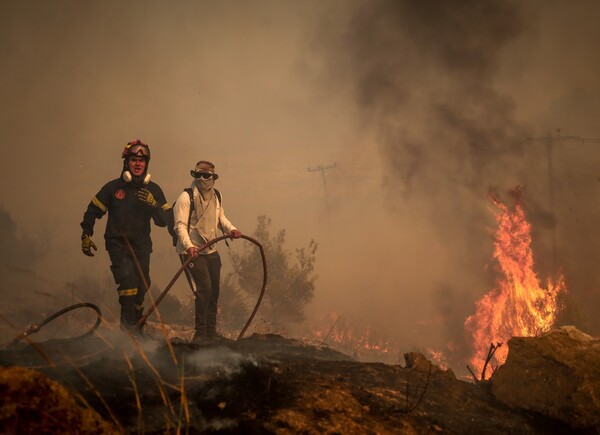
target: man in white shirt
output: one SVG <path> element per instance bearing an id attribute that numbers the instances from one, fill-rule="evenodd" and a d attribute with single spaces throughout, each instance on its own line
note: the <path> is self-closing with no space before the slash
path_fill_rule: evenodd
<path id="1" fill-rule="evenodd" d="M 220 289 L 220 279 L 221 259 L 214 244 L 201 251 L 200 247 L 217 237 L 217 228 L 234 238 L 238 238 L 242 235 L 240 231 L 236 229 L 226 217 L 221 202 L 221 193 L 213 187 L 218 178 L 214 164 L 208 161 L 199 161 L 190 173 L 194 179 L 189 189 L 184 190 L 175 203 L 173 208 L 174 218 L 174 227 L 178 237 L 177 250 L 179 254 L 193 257 L 193 267 L 188 267 L 188 272 L 192 276 L 195 287 L 195 330 L 194 339 L 198 341 L 218 339 L 220 337 L 216 332 L 218 300 Z"/>

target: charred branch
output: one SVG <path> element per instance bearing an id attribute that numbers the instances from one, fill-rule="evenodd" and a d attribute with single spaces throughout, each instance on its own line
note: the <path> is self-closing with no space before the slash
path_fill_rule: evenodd
<path id="1" fill-rule="evenodd" d="M 485 376 L 487 367 L 496 351 L 496 350 L 502 346 L 502 343 L 499 342 L 495 344 L 491 343 L 482 370 L 480 378 L 477 377 L 468 365 L 467 366 L 468 371 L 470 372 L 476 384 L 477 383 L 486 379 Z M 492 367 L 492 371 L 496 370 L 498 366 Z"/>

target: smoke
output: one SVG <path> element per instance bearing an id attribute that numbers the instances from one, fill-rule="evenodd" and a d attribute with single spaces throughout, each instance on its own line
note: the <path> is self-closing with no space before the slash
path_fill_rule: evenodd
<path id="1" fill-rule="evenodd" d="M 507 95 L 496 90 L 494 84 L 501 61 L 502 51 L 523 33 L 523 14 L 514 3 L 462 1 L 452 3 L 379 1 L 359 4 L 344 28 L 326 29 L 320 38 L 333 42 L 326 46 L 326 55 L 330 60 L 328 77 L 344 77 L 345 83 L 332 89 L 351 92 L 363 130 L 372 134 L 381 158 L 381 208 L 372 205 L 368 213 L 361 209 L 361 224 L 377 228 L 382 218 L 377 213 L 390 213 L 383 223 L 382 235 L 388 239 L 377 244 L 358 236 L 361 243 L 355 252 L 357 256 L 377 253 L 375 262 L 364 258 L 359 267 L 370 280 L 362 285 L 369 296 L 378 295 L 368 302 L 367 316 L 395 332 L 404 344 L 444 346 L 448 341 L 462 343 L 462 323 L 477 295 L 485 292 L 494 282 L 485 269 L 491 258 L 490 221 L 484 196 L 491 185 L 510 185 L 522 179 L 528 162 L 520 158 L 529 134 L 523 124 L 515 119 L 515 102 Z M 392 252 L 388 244 L 397 245 Z M 382 278 L 377 269 L 384 271 Z"/>
<path id="2" fill-rule="evenodd" d="M 599 216 L 597 162 L 600 148 L 593 142 L 557 141 L 553 149 L 554 170 L 549 176 L 547 147 L 541 138 L 561 127 L 563 136 L 600 137 L 597 125 L 600 63 L 596 50 L 598 5 L 590 0 L 567 6 L 561 1 L 416 2 L 404 1 L 283 2 L 271 0 L 218 2 L 78 2 L 3 2 L 0 6 L 0 94 L 4 103 L 0 120 L 0 199 L 29 249 L 44 255 L 26 267 L 56 283 L 83 282 L 82 274 L 100 285 L 99 291 L 54 291 L 34 278 L 14 291 L 42 304 L 51 298 L 35 291 L 70 300 L 115 297 L 102 241 L 105 219 L 96 223 L 95 241 L 100 249 L 94 259 L 81 255 L 79 223 L 86 206 L 103 184 L 120 174 L 120 154 L 125 142 L 138 138 L 151 145 L 150 172 L 171 203 L 190 182 L 189 171 L 200 158 L 215 162 L 227 217 L 245 233 L 251 234 L 261 213 L 271 218 L 274 230 L 286 229 L 287 249 L 304 246 L 311 238 L 318 242 L 316 295 L 307 313 L 314 318 L 331 311 L 348 318 L 365 318 L 403 346 L 442 347 L 449 341 L 460 342 L 460 320 L 494 283 L 491 232 L 494 221 L 485 196 L 490 185 L 504 191 L 524 183 L 526 209 L 534 228 L 534 254 L 543 274 L 552 274 L 562 265 L 574 298 L 582 300 L 582 315 L 590 316 L 600 285 L 594 259 L 599 257 L 597 220 Z M 166 231 L 153 227 L 152 285 L 163 289 L 180 265 Z M 181 280 L 172 293 L 186 299 L 190 293 Z M 549 178 L 553 178 L 554 205 L 549 202 Z M 322 173 L 307 168 L 332 167 Z M 219 251 L 227 264 L 227 247 Z M 47 237 L 37 237 L 39 227 Z"/>
<path id="3" fill-rule="evenodd" d="M 333 42 L 325 45 L 329 76 L 339 82 L 328 87 L 336 92 L 351 91 L 362 127 L 374 135 L 382 161 L 382 185 L 386 210 L 396 217 L 394 233 L 406 231 L 404 248 L 419 256 L 414 247 L 425 250 L 417 269 L 397 281 L 400 291 L 382 292 L 383 304 L 391 303 L 388 325 L 409 329 L 411 320 L 417 324 L 422 322 L 401 310 L 406 303 L 423 317 L 434 311 L 423 331 L 420 326 L 413 336 L 425 341 L 462 343 L 462 322 L 476 300 L 494 284 L 494 268 L 487 268 L 491 259 L 491 217 L 485 195 L 491 187 L 507 191 L 517 185 L 525 185 L 528 216 L 536 230 L 536 251 L 539 271 L 544 278 L 555 275 L 561 266 L 574 275 L 572 304 L 583 293 L 597 293 L 597 278 L 582 269 L 590 262 L 581 255 L 571 259 L 557 253 L 578 248 L 577 232 L 565 222 L 561 173 L 564 162 L 543 145 L 548 141 L 540 136 L 549 119 L 559 125 L 578 118 L 571 125 L 598 137 L 598 131 L 590 128 L 593 118 L 581 112 L 587 107 L 597 114 L 592 99 L 598 88 L 598 81 L 587 82 L 585 92 L 578 88 L 577 77 L 571 77 L 557 102 L 546 99 L 537 107 L 532 102 L 532 89 L 523 91 L 519 76 L 534 77 L 549 83 L 549 77 L 562 75 L 563 66 L 553 73 L 543 70 L 543 61 L 531 52 L 548 50 L 548 41 L 553 41 L 580 17 L 591 3 L 565 16 L 567 24 L 558 25 L 555 18 L 565 11 L 557 2 L 546 10 L 541 4 L 506 1 L 411 2 L 386 0 L 359 4 L 345 27 L 327 27 L 319 38 Z M 584 168 L 589 157 L 599 152 L 588 150 L 567 160 Z M 588 171 L 586 180 L 569 186 L 574 190 L 587 191 L 596 178 Z M 592 223 L 589 212 L 581 202 L 578 218 Z M 417 292 L 430 295 L 430 308 L 412 295 Z M 598 66 L 592 57 L 588 62 L 576 58 L 578 64 Z M 370 305 L 381 315 L 382 306 L 371 300 Z M 555 144 L 563 144 L 563 140 L 552 131 Z M 559 44 L 568 50 L 574 41 Z M 395 259 L 406 262 L 409 253 Z M 410 270 L 397 263 L 392 267 Z"/>
<path id="4" fill-rule="evenodd" d="M 358 107 L 367 125 L 376 131 L 384 164 L 384 175 L 389 200 L 409 200 L 413 196 L 431 195 L 432 199 L 457 194 L 457 188 L 480 195 L 482 179 L 492 182 L 501 178 L 501 172 L 516 162 L 515 157 L 522 153 L 528 132 L 514 117 L 515 102 L 508 96 L 497 91 L 494 86 L 502 50 L 522 33 L 523 18 L 515 5 L 509 2 L 479 2 L 466 0 L 452 3 L 426 2 L 374 2 L 361 6 L 343 34 L 341 46 L 346 47 L 334 67 L 348 72 Z M 453 205 L 447 200 L 443 205 Z"/>
<path id="5" fill-rule="evenodd" d="M 229 376 L 239 373 L 242 369 L 242 364 L 257 364 L 252 358 L 246 357 L 239 353 L 231 350 L 225 347 L 211 348 L 203 349 L 191 355 L 186 361 L 197 369 L 209 372 L 216 370 L 221 371 L 224 375 Z"/>

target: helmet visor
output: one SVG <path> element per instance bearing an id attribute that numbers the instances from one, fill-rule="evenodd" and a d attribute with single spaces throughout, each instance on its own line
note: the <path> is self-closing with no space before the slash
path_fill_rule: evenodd
<path id="1" fill-rule="evenodd" d="M 135 155 L 136 156 L 149 158 L 149 151 L 147 146 L 143 145 L 133 145 L 129 147 L 127 155 L 131 156 Z"/>
<path id="2" fill-rule="evenodd" d="M 123 158 L 134 156 L 144 157 L 146 160 L 150 160 L 150 151 L 148 145 L 139 140 L 128 142 L 124 149 L 122 155 Z"/>

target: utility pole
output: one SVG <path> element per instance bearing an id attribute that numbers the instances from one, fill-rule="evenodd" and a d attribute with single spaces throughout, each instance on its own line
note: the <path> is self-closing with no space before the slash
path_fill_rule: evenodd
<path id="1" fill-rule="evenodd" d="M 321 173 L 324 191 L 327 208 L 329 208 L 329 202 L 326 181 L 325 172 L 330 169 L 336 168 L 338 164 L 334 163 L 332 165 L 326 166 L 319 165 L 313 168 L 309 167 L 307 172 L 319 172 Z"/>
<path id="2" fill-rule="evenodd" d="M 529 141 L 541 142 L 546 145 L 548 184 L 548 205 L 549 211 L 554 217 L 555 207 L 554 176 L 554 164 L 553 157 L 555 145 L 566 142 L 587 143 L 585 142 L 600 143 L 600 139 L 593 139 L 574 136 L 561 136 L 561 129 L 556 129 L 556 135 L 549 133 L 546 136 L 534 138 L 528 138 Z M 552 266 L 555 271 L 557 265 L 556 238 L 556 233 L 555 226 L 552 227 L 551 238 Z"/>

